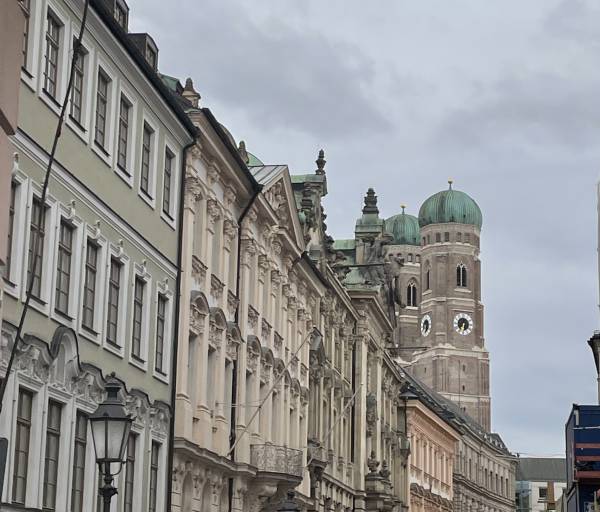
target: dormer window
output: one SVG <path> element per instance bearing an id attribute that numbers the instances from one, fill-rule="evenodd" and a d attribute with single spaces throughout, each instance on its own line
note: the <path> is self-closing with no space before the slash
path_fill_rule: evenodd
<path id="1" fill-rule="evenodd" d="M 149 46 L 151 45 L 147 45 L 146 48 L 146 60 L 155 71 L 157 68 L 157 53 L 154 49 Z"/>
<path id="2" fill-rule="evenodd" d="M 126 33 L 128 29 L 128 9 L 125 3 L 116 0 L 114 7 L 114 17 L 117 22 Z"/>

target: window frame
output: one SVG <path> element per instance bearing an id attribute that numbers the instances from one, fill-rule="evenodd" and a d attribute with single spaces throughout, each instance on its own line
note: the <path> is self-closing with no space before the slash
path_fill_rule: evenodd
<path id="1" fill-rule="evenodd" d="M 161 443 L 153 439 L 151 440 L 150 451 L 149 478 L 148 480 L 149 484 L 148 505 L 148 512 L 157 512 L 159 504 L 159 486 L 160 478 L 161 454 L 163 447 Z"/>
<path id="2" fill-rule="evenodd" d="M 145 371 L 148 370 L 149 353 L 150 339 L 149 341 L 151 317 L 150 314 L 151 299 L 154 295 L 152 285 L 152 278 L 145 264 L 134 263 L 131 284 L 132 295 L 130 301 L 130 305 L 132 309 L 130 314 L 131 318 L 128 334 L 129 347 L 128 352 L 130 365 L 131 364 Z M 140 341 L 139 356 L 135 355 L 133 350 L 135 303 L 135 288 L 137 280 L 143 283 L 144 287 L 144 293 L 142 307 L 142 315 L 140 329 Z"/>
<path id="3" fill-rule="evenodd" d="M 93 142 L 96 147 L 107 154 L 108 154 L 107 145 L 108 147 L 108 133 L 110 126 L 110 100 L 111 78 L 102 66 L 98 66 L 96 77 L 95 99 L 94 116 Z M 103 99 L 103 125 L 101 133 L 102 137 L 101 142 L 98 137 L 99 131 L 98 125 L 100 116 L 99 113 L 100 100 Z M 101 94 L 101 83 L 105 85 L 105 90 L 102 96 Z"/>
<path id="4" fill-rule="evenodd" d="M 161 138 L 161 134 L 159 129 L 160 123 L 144 108 L 143 110 L 142 121 L 139 125 L 140 129 L 139 139 L 136 144 L 137 146 L 136 151 L 139 157 L 137 164 L 137 180 L 136 185 L 138 194 L 152 209 L 156 208 L 157 195 L 156 191 L 158 170 L 158 157 Z M 147 126 L 152 132 L 149 160 L 148 189 L 147 193 L 142 190 L 142 176 L 144 143 L 144 127 Z M 162 183 L 162 170 L 160 171 L 161 177 L 161 185 Z M 162 204 L 160 209 L 162 211 Z"/>
<path id="5" fill-rule="evenodd" d="M 152 176 L 152 167 L 153 154 L 156 143 L 156 131 L 144 120 L 142 127 L 141 151 L 139 181 L 139 192 L 148 199 L 152 199 L 153 197 L 151 188 Z M 148 143 L 146 146 L 146 136 L 148 133 Z M 144 179 L 146 182 L 145 189 L 143 183 Z M 147 153 L 147 163 L 145 156 Z"/>
<path id="6" fill-rule="evenodd" d="M 58 471 L 60 467 L 61 455 L 61 428 L 64 408 L 64 404 L 50 397 L 48 401 L 45 430 L 46 435 L 45 440 L 44 468 L 43 475 L 42 510 L 47 511 L 54 511 L 57 507 L 57 490 L 59 486 Z M 54 502 L 52 507 L 48 507 L 46 501 L 46 496 L 48 481 L 48 461 L 49 437 L 52 436 L 57 439 L 56 452 L 55 458 L 56 468 L 55 480 L 52 485 L 54 494 L 52 498 Z M 54 406 L 59 408 L 58 428 L 50 427 L 51 409 Z"/>
<path id="7" fill-rule="evenodd" d="M 72 301 L 69 300 L 73 283 L 73 269 L 77 252 L 77 233 L 76 226 L 68 219 L 61 215 L 58 225 L 57 250 L 55 270 L 54 288 L 54 312 L 66 316 L 71 320 L 70 312 L 72 309 Z M 67 283 L 67 290 L 62 290 L 60 276 L 62 272 L 66 273 Z M 69 248 L 63 242 L 63 228 L 70 234 Z M 66 297 L 65 310 L 61 309 L 59 298 L 59 293 L 63 293 Z M 61 264 L 66 256 L 68 259 L 68 274 Z"/>
<path id="8" fill-rule="evenodd" d="M 163 169 L 162 192 L 162 206 L 161 213 L 167 216 L 169 220 L 174 221 L 173 211 L 174 201 L 173 202 L 175 189 L 174 187 L 176 163 L 176 158 L 175 154 L 167 144 L 164 152 Z M 168 182 L 168 192 L 166 195 L 167 186 Z M 167 162 L 171 162 L 169 166 L 167 166 Z M 167 175 L 169 179 L 167 181 Z"/>
<path id="9" fill-rule="evenodd" d="M 30 58 L 29 54 L 30 50 L 30 45 L 32 14 L 32 0 L 19 0 L 19 3 L 24 15 L 24 24 L 22 44 L 22 57 L 21 68 L 28 73 L 30 68 Z"/>
<path id="10" fill-rule="evenodd" d="M 96 324 L 98 303 L 98 283 L 100 275 L 102 257 L 101 253 L 102 249 L 97 241 L 87 236 L 85 242 L 83 249 L 83 258 L 82 262 L 83 272 L 82 286 L 83 286 L 81 313 L 81 326 L 85 329 L 95 333 L 99 330 Z M 88 284 L 89 277 L 93 272 L 93 291 Z M 93 252 L 94 256 L 94 262 L 90 263 L 90 248 Z M 91 316 L 91 320 L 88 324 L 86 319 L 87 315 Z M 91 299 L 87 298 L 90 296 L 87 292 L 91 292 Z M 90 299 L 92 304 L 87 303 Z"/>
<path id="11" fill-rule="evenodd" d="M 116 150 L 116 168 L 128 178 L 126 179 L 131 179 L 133 174 L 131 170 L 131 145 L 133 129 L 132 117 L 133 117 L 133 103 L 123 91 L 120 91 L 119 99 L 118 120 L 118 124 Z M 120 161 L 121 151 L 121 138 L 123 122 L 122 112 L 124 103 L 127 107 L 127 114 L 125 145 L 125 161 L 123 166 Z"/>
<path id="12" fill-rule="evenodd" d="M 69 115 L 69 119 L 81 130 L 85 131 L 84 125 L 85 123 L 85 111 L 87 91 L 86 92 L 87 72 L 86 74 L 87 62 L 89 59 L 89 53 L 82 41 L 81 51 L 79 54 L 78 62 L 81 61 L 81 68 L 76 63 L 73 80 L 73 86 L 70 98 Z M 77 89 L 77 79 L 79 75 L 80 81 L 80 88 L 79 95 L 80 99 L 78 107 L 79 111 L 79 117 L 74 115 L 74 100 Z M 71 51 L 74 49 L 75 39 L 73 39 L 73 44 Z"/>
<path id="13" fill-rule="evenodd" d="M 21 298 L 24 278 L 24 266 L 27 265 L 29 228 L 29 209 L 28 205 L 29 193 L 29 179 L 18 169 L 13 172 L 12 183 L 16 183 L 14 216 L 13 219 L 13 235 L 11 238 L 11 257 L 10 275 L 4 275 L 5 292 L 9 295 L 18 300 Z"/>
<path id="14" fill-rule="evenodd" d="M 32 419 L 35 408 L 35 392 L 25 387 L 17 385 L 16 393 L 17 395 L 17 400 L 14 418 L 14 423 L 15 427 L 14 434 L 14 444 L 12 452 L 13 464 L 11 474 L 12 478 L 11 485 L 11 503 L 26 506 L 27 502 L 28 481 L 31 475 L 29 473 L 30 462 L 33 425 Z M 17 472 L 20 465 L 17 455 L 17 449 L 22 435 L 19 426 L 20 422 L 27 430 L 27 450 L 25 458 L 24 487 L 24 494 L 21 501 L 15 499 L 17 484 Z M 28 395 L 30 400 L 29 409 L 29 419 L 20 417 L 21 412 L 20 407 L 22 395 Z"/>
<path id="15" fill-rule="evenodd" d="M 61 54 L 61 40 L 64 35 L 65 29 L 65 25 L 60 18 L 52 8 L 48 6 L 45 17 L 44 44 L 43 62 L 44 66 L 42 91 L 54 102 L 58 103 L 60 95 L 62 63 Z M 49 64 L 53 64 L 54 68 L 53 87 L 53 91 L 48 87 L 49 81 L 48 68 Z M 56 25 L 56 38 L 54 39 L 49 35 L 50 23 L 50 19 Z M 55 62 L 50 61 L 50 43 L 53 43 L 53 48 L 55 51 Z"/>
<path id="16" fill-rule="evenodd" d="M 125 461 L 123 471 L 123 480 L 122 487 L 123 491 L 122 510 L 124 512 L 133 512 L 136 495 L 136 477 L 139 472 L 139 452 L 141 437 L 138 433 L 132 430 L 130 431 L 125 452 Z M 128 496 L 131 501 L 131 508 L 128 508 Z M 133 443 L 133 447 L 131 449 L 131 443 Z"/>
<path id="17" fill-rule="evenodd" d="M 125 352 L 127 327 L 128 301 L 129 272 L 130 262 L 129 257 L 125 254 L 120 246 L 114 246 L 110 244 L 107 250 L 104 265 L 105 272 L 104 279 L 105 283 L 104 285 L 102 325 L 101 338 L 103 347 L 120 357 L 124 357 Z M 119 304 L 124 306 L 118 308 L 117 327 L 117 340 L 122 343 L 115 345 L 108 342 L 107 336 L 108 308 L 110 277 L 110 266 L 113 259 L 121 264 L 121 283 L 119 291 Z"/>
<path id="18" fill-rule="evenodd" d="M 132 314 L 132 325 L 130 343 L 130 356 L 139 363 L 144 363 L 143 352 L 143 335 L 144 325 L 147 321 L 145 312 L 148 293 L 147 288 L 147 282 L 139 274 L 135 274 L 133 281 Z M 140 326 L 136 329 L 136 325 Z"/>
<path id="19" fill-rule="evenodd" d="M 86 501 L 86 468 L 88 445 L 88 436 L 89 432 L 88 421 L 88 415 L 84 410 L 76 409 L 75 414 L 75 423 L 73 431 L 73 436 L 71 441 L 73 446 L 73 454 L 71 464 L 70 507 L 70 512 L 84 512 Z M 81 507 L 78 511 L 74 509 L 75 494 L 77 491 L 75 485 L 76 479 L 77 446 L 82 447 L 83 458 L 82 473 L 81 500 Z M 79 424 L 80 417 L 85 419 L 85 431 L 83 437 L 78 436 Z"/>

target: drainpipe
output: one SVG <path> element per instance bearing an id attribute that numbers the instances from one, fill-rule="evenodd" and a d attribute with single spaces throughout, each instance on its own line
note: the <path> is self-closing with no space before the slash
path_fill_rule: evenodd
<path id="1" fill-rule="evenodd" d="M 239 325 L 239 310 L 241 302 L 239 296 L 240 292 L 241 272 L 241 249 L 242 223 L 262 189 L 262 185 L 258 185 L 255 189 L 253 194 L 238 220 L 238 237 L 237 252 L 236 275 L 236 296 L 238 303 L 235 312 L 234 322 Z M 237 364 L 239 356 L 239 345 L 235 359 L 232 363 L 232 398 L 230 418 L 230 448 L 233 447 L 236 441 L 236 412 L 237 378 L 238 368 Z M 228 511 L 232 512 L 234 479 L 229 477 L 228 482 Z M 235 450 L 231 451 L 230 458 L 233 462 L 235 459 Z"/>
<path id="2" fill-rule="evenodd" d="M 171 505 L 172 481 L 171 477 L 173 470 L 174 433 L 177 371 L 177 361 L 179 328 L 180 294 L 181 277 L 183 230 L 184 197 L 185 195 L 185 173 L 188 150 L 196 144 L 197 138 L 183 148 L 182 158 L 180 188 L 179 192 L 178 237 L 177 271 L 175 301 L 175 313 L 173 317 L 176 319 L 173 339 L 174 341 L 173 346 L 171 376 L 172 389 L 171 390 L 171 415 L 169 424 L 170 434 L 170 440 L 168 446 L 167 494 L 166 497 L 166 512 L 171 511 Z"/>

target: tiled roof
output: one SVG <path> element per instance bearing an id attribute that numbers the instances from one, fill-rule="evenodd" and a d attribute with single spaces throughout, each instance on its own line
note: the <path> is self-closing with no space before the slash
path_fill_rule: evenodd
<path id="1" fill-rule="evenodd" d="M 519 458 L 516 477 L 516 481 L 551 482 L 566 482 L 566 463 L 564 458 Z"/>

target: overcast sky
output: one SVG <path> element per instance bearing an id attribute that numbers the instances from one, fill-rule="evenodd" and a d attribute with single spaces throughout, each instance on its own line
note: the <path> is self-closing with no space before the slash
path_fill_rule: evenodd
<path id="1" fill-rule="evenodd" d="M 598 326 L 596 252 L 595 182 L 600 170 L 600 6 L 596 0 L 507 0 L 496 2 L 476 0 L 327 0 L 177 0 L 129 0 L 131 30 L 151 33 L 158 45 L 160 71 L 182 78 L 191 76 L 203 102 L 263 162 L 288 164 L 292 172 L 313 171 L 318 149 L 325 148 L 329 193 L 326 205 L 330 233 L 336 238 L 351 238 L 366 188 L 375 187 L 383 216 L 398 213 L 403 202 L 414 215 L 428 196 L 447 187 L 448 178 L 477 201 L 483 212 L 482 250 L 483 298 L 486 309 L 486 344 L 491 353 L 493 424 L 513 452 L 532 454 L 563 454 L 564 424 L 572 403 L 595 402 L 595 367 L 586 341 Z"/>

